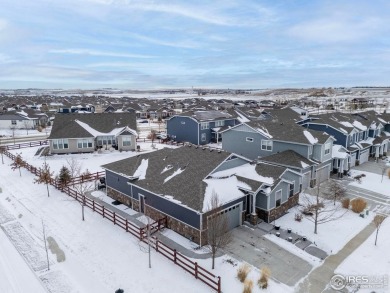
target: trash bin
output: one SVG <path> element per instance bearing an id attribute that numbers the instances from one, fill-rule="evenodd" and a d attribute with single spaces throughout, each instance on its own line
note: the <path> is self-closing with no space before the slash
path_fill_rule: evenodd
<path id="1" fill-rule="evenodd" d="M 306 235 L 305 237 L 304 235 L 302 238 L 303 241 L 306 241 L 307 239 Z"/>
<path id="2" fill-rule="evenodd" d="M 288 237 L 288 242 L 292 242 L 292 237 Z"/>
<path id="3" fill-rule="evenodd" d="M 290 229 L 289 227 L 287 230 L 288 233 L 291 233 L 292 231 L 291 227 Z"/>
<path id="4" fill-rule="evenodd" d="M 280 237 L 280 232 L 276 232 L 275 236 L 276 235 L 278 237 Z"/>
<path id="5" fill-rule="evenodd" d="M 366 215 L 369 215 L 369 211 L 370 210 L 366 209 Z"/>

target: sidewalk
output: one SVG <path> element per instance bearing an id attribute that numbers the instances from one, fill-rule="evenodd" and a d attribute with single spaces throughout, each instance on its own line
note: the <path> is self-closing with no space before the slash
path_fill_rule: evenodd
<path id="1" fill-rule="evenodd" d="M 356 249 L 375 231 L 375 226 L 372 221 L 371 223 L 345 245 L 344 248 L 337 253 L 326 258 L 323 264 L 312 271 L 310 273 L 299 285 L 295 291 L 301 293 L 316 292 L 340 292 L 329 288 L 329 283 L 331 279 L 334 274 L 334 272 L 341 263 Z"/>

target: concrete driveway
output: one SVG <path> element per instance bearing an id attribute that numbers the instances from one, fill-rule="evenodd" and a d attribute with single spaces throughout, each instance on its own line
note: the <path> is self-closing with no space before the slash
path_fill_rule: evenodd
<path id="1" fill-rule="evenodd" d="M 271 271 L 271 277 L 276 280 L 281 282 L 289 286 L 293 286 L 302 278 L 308 275 L 312 268 L 312 265 L 295 255 L 280 247 L 274 243 L 263 237 L 265 233 L 258 229 L 252 229 L 245 226 L 236 227 L 232 232 L 232 242 L 225 251 L 225 252 L 236 259 L 244 261 L 258 268 L 265 266 L 269 267 Z"/>

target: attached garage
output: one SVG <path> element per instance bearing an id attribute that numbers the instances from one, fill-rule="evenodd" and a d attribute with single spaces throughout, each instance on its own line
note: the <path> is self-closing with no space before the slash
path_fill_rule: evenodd
<path id="1" fill-rule="evenodd" d="M 224 209 L 224 210 L 221 211 L 220 214 L 225 214 L 228 222 L 228 229 L 231 230 L 238 226 L 239 226 L 243 223 L 241 223 L 242 202 L 241 202 Z"/>
<path id="2" fill-rule="evenodd" d="M 302 190 L 303 190 L 307 189 L 310 185 L 310 183 L 311 175 L 310 177 L 311 172 L 310 171 L 308 172 L 303 174 L 302 181 Z"/>
<path id="3" fill-rule="evenodd" d="M 356 164 L 356 153 L 352 153 L 350 156 L 350 167 L 354 167 Z"/>
<path id="4" fill-rule="evenodd" d="M 331 164 L 324 166 L 319 169 L 317 169 L 317 180 L 318 180 L 317 184 L 325 181 L 329 179 L 330 175 L 330 168 Z"/>
<path id="5" fill-rule="evenodd" d="M 362 164 L 366 162 L 368 162 L 369 156 L 369 151 L 368 149 L 363 151 L 360 154 L 360 158 L 359 163 Z"/>

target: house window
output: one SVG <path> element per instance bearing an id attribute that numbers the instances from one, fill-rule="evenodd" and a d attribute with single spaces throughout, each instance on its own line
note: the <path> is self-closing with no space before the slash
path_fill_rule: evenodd
<path id="1" fill-rule="evenodd" d="M 279 207 L 281 205 L 282 191 L 283 190 L 278 190 L 275 195 L 275 201 L 276 207 Z"/>
<path id="2" fill-rule="evenodd" d="M 84 148 L 92 148 L 93 143 L 92 139 L 78 139 L 77 141 L 77 145 L 79 149 Z"/>
<path id="3" fill-rule="evenodd" d="M 326 155 L 330 153 L 330 148 L 331 144 L 325 144 L 325 149 L 324 154 Z"/>
<path id="4" fill-rule="evenodd" d="M 206 141 L 206 133 L 202 133 L 201 136 L 201 141 Z"/>
<path id="5" fill-rule="evenodd" d="M 185 121 L 181 121 L 181 124 L 185 125 Z"/>
<path id="6" fill-rule="evenodd" d="M 363 140 L 363 131 L 362 133 L 361 131 L 359 140 Z"/>
<path id="7" fill-rule="evenodd" d="M 249 137 L 246 137 L 246 141 L 249 142 L 253 142 L 253 138 Z"/>
<path id="8" fill-rule="evenodd" d="M 209 129 L 209 123 L 207 122 L 202 122 L 201 125 L 201 130 Z"/>
<path id="9" fill-rule="evenodd" d="M 99 146 L 106 145 L 110 145 L 114 144 L 115 140 L 113 136 L 101 136 L 97 138 L 97 145 Z"/>
<path id="10" fill-rule="evenodd" d="M 130 136 L 126 136 L 122 138 L 122 146 L 131 146 L 131 138 Z"/>
<path id="11" fill-rule="evenodd" d="M 268 151 L 272 151 L 273 142 L 270 140 L 262 140 L 261 143 L 261 149 L 264 150 Z"/>
<path id="12" fill-rule="evenodd" d="M 290 184 L 289 197 L 292 197 L 294 194 L 294 183 L 292 184 Z"/>
<path id="13" fill-rule="evenodd" d="M 215 127 L 220 127 L 224 126 L 225 122 L 224 120 L 219 120 L 221 121 L 215 121 Z"/>
<path id="14" fill-rule="evenodd" d="M 52 141 L 53 149 L 67 149 L 69 148 L 68 139 L 55 139 Z"/>
<path id="15" fill-rule="evenodd" d="M 17 123 L 17 121 L 15 120 L 11 120 L 11 124 L 14 125 L 18 124 Z"/>

